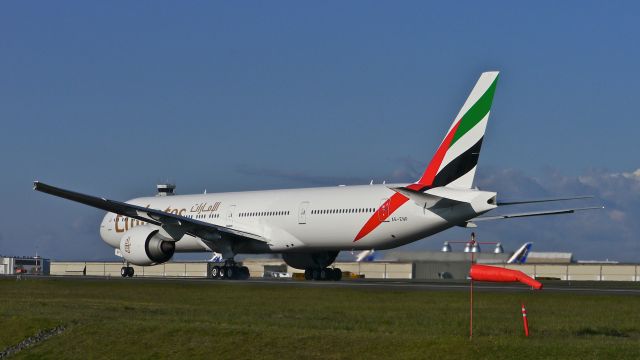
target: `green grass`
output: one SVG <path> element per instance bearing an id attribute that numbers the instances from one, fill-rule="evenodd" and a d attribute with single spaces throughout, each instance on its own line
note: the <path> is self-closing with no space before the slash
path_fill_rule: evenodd
<path id="1" fill-rule="evenodd" d="M 246 284 L 214 281 L 208 282 L 38 279 L 16 281 L 11 278 L 0 278 L 0 351 L 41 330 L 66 325 L 66 331 L 18 354 L 14 358 L 42 359 L 79 358 L 170 358 L 307 359 L 413 358 L 460 359 L 464 358 L 509 359 L 572 358 L 587 359 L 640 358 L 640 297 L 632 295 L 594 295 L 527 291 L 502 293 L 486 291 L 476 292 L 473 342 L 468 339 L 468 294 L 463 291 L 405 291 L 361 288 L 286 286 L 274 284 Z M 524 339 L 520 309 L 521 300 L 527 304 L 532 336 Z"/>

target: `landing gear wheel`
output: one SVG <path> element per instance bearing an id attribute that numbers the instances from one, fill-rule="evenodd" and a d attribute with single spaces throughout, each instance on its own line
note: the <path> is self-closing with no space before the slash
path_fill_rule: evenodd
<path id="1" fill-rule="evenodd" d="M 330 276 L 328 280 L 334 281 L 335 280 L 336 280 L 337 273 L 336 269 L 332 268 L 327 269 L 330 271 Z"/>
<path id="2" fill-rule="evenodd" d="M 221 266 L 223 267 L 219 267 L 218 279 L 225 279 L 226 277 L 226 271 L 227 267 L 225 266 Z"/>
<path id="3" fill-rule="evenodd" d="M 313 273 L 311 269 L 305 269 L 304 278 L 308 281 L 313 279 Z"/>
<path id="4" fill-rule="evenodd" d="M 331 269 L 327 268 L 325 268 L 320 270 L 320 280 L 324 281 L 329 280 L 330 280 L 332 273 Z"/>
<path id="5" fill-rule="evenodd" d="M 219 276 L 220 271 L 220 267 L 218 266 L 213 266 L 211 270 L 211 276 L 213 279 L 217 279 Z"/>
<path id="6" fill-rule="evenodd" d="M 318 269 L 313 269 L 312 272 L 312 279 L 315 280 L 320 280 L 320 270 Z"/>
<path id="7" fill-rule="evenodd" d="M 340 281 L 342 278 L 342 272 L 340 268 L 335 268 L 333 269 L 334 273 L 333 280 L 338 281 Z"/>
<path id="8" fill-rule="evenodd" d="M 233 266 L 228 266 L 230 267 L 226 267 L 225 276 L 226 278 L 231 279 L 235 279 L 236 277 L 237 267 Z"/>
<path id="9" fill-rule="evenodd" d="M 241 274 L 240 278 L 243 280 L 245 280 L 249 279 L 250 275 L 250 272 L 248 268 L 249 267 L 243 266 L 240 269 L 240 274 Z"/>
<path id="10" fill-rule="evenodd" d="M 121 276 L 124 278 L 129 277 L 133 277 L 134 273 L 134 268 L 132 267 L 122 267 L 121 270 Z"/>

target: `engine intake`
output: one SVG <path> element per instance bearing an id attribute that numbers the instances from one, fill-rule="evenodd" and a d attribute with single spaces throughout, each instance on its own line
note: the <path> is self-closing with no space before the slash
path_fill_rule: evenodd
<path id="1" fill-rule="evenodd" d="M 175 242 L 166 240 L 158 235 L 159 229 L 146 225 L 134 227 L 126 232 L 121 239 L 120 244 L 120 250 L 124 258 L 129 262 L 136 265 L 145 266 L 163 263 L 170 260 L 175 252 Z"/>

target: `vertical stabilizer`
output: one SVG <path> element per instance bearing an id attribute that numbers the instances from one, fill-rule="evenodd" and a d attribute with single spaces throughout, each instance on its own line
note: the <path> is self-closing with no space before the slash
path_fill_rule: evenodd
<path id="1" fill-rule="evenodd" d="M 485 131 L 487 124 L 499 74 L 497 71 L 482 73 L 480 77 L 452 124 L 446 135 L 419 181 L 410 188 L 418 191 L 418 188 L 447 186 L 461 188 L 471 188 L 473 181 Z"/>

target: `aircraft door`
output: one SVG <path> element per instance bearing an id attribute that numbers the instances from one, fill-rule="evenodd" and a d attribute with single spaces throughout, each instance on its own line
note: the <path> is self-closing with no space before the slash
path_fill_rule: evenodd
<path id="1" fill-rule="evenodd" d="M 382 222 L 388 222 L 390 203 L 389 198 L 384 198 L 386 199 L 382 199 L 382 202 L 378 212 L 379 220 Z"/>
<path id="2" fill-rule="evenodd" d="M 299 209 L 298 216 L 299 220 L 299 224 L 306 224 L 307 222 L 307 213 L 309 206 L 309 202 L 305 201 L 300 204 Z"/>

